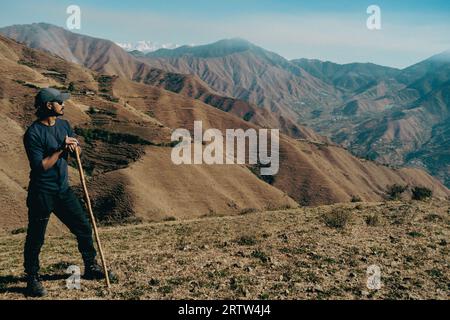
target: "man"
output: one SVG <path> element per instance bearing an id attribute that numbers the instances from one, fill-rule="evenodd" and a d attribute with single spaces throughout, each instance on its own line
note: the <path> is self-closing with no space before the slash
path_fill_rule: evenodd
<path id="1" fill-rule="evenodd" d="M 101 279 L 106 276 L 96 261 L 96 251 L 93 244 L 92 229 L 89 220 L 78 199 L 74 194 L 68 183 L 68 166 L 67 162 L 68 154 L 74 152 L 76 148 L 80 148 L 68 121 L 58 118 L 64 114 L 64 101 L 70 98 L 69 93 L 64 93 L 52 88 L 41 89 L 36 97 L 35 102 L 37 120 L 29 127 L 24 136 L 24 144 L 30 165 L 31 170 L 27 201 L 28 213 L 28 226 L 24 252 L 24 266 L 27 279 L 27 295 L 40 297 L 45 296 L 47 292 L 42 285 L 39 275 L 39 254 L 44 241 L 45 233 L 49 218 L 52 211 L 65 224 L 76 237 L 78 242 L 78 248 L 82 256 L 85 267 L 84 279 Z"/>

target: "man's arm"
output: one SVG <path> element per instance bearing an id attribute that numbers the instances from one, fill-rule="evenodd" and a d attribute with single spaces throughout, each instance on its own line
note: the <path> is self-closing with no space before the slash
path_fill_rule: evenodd
<path id="1" fill-rule="evenodd" d="M 53 167 L 56 163 L 60 157 L 64 150 L 58 150 L 50 156 L 43 159 L 42 162 L 42 166 L 44 170 L 45 171 L 46 171 Z"/>
<path id="2" fill-rule="evenodd" d="M 73 138 L 66 136 L 65 142 L 63 147 L 56 151 L 50 156 L 43 159 L 42 161 L 42 165 L 45 171 L 46 171 L 54 166 L 62 154 L 64 152 L 68 150 L 69 150 L 74 153 L 75 148 L 79 148 L 78 145 L 78 141 L 74 138 Z"/>
<path id="3" fill-rule="evenodd" d="M 34 170 L 41 170 L 46 171 L 53 167 L 56 163 L 62 154 L 67 149 L 69 145 L 73 144 L 73 141 L 66 139 L 64 146 L 57 150 L 49 156 L 44 158 L 44 150 L 42 145 L 38 136 L 34 134 L 27 133 L 24 137 L 24 144 L 25 148 L 30 164 L 31 168 Z"/>
<path id="4" fill-rule="evenodd" d="M 24 145 L 30 165 L 32 170 L 42 170 L 46 171 L 43 164 L 44 154 L 44 150 L 39 138 L 38 135 L 28 132 L 24 136 Z"/>

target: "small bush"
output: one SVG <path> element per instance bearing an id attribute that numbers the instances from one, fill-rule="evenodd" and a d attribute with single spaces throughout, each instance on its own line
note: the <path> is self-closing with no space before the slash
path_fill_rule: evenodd
<path id="1" fill-rule="evenodd" d="M 11 234 L 15 235 L 25 233 L 27 232 L 27 228 L 25 227 L 21 227 L 23 228 L 19 228 L 11 231 Z"/>
<path id="2" fill-rule="evenodd" d="M 269 293 L 265 292 L 263 294 L 262 292 L 259 296 L 260 299 L 263 300 L 268 300 L 270 297 Z"/>
<path id="3" fill-rule="evenodd" d="M 416 231 L 411 231 L 413 232 L 410 232 L 407 234 L 411 237 L 416 238 L 420 237 L 424 237 L 425 236 L 421 233 Z"/>
<path id="4" fill-rule="evenodd" d="M 90 106 L 88 110 L 88 114 L 94 114 L 98 113 L 98 110 L 94 107 Z"/>
<path id="5" fill-rule="evenodd" d="M 412 199 L 421 201 L 432 197 L 432 193 L 433 194 L 431 189 L 424 187 L 417 187 L 417 186 L 412 189 Z"/>
<path id="6" fill-rule="evenodd" d="M 248 112 L 244 115 L 243 120 L 248 122 L 249 121 L 251 120 L 254 115 L 254 111 L 250 111 Z"/>
<path id="7" fill-rule="evenodd" d="M 380 225 L 380 218 L 379 214 L 375 213 L 375 214 L 367 216 L 365 220 L 367 225 L 370 226 L 376 226 Z"/>
<path id="8" fill-rule="evenodd" d="M 392 184 L 394 185 L 387 186 L 387 193 L 386 191 L 389 200 L 399 200 L 401 196 L 408 188 L 408 186 L 406 185 Z"/>
<path id="9" fill-rule="evenodd" d="M 242 215 L 244 215 L 257 212 L 259 210 L 255 208 L 245 208 L 241 210 L 240 210 L 239 214 Z"/>
<path id="10" fill-rule="evenodd" d="M 149 280 L 148 283 L 150 286 L 158 286 L 160 284 L 160 280 L 153 278 Z"/>
<path id="11" fill-rule="evenodd" d="M 76 90 L 74 82 L 70 82 L 68 87 L 68 91 L 72 92 Z"/>
<path id="12" fill-rule="evenodd" d="M 332 211 L 327 213 L 323 216 L 325 223 L 328 227 L 340 229 L 343 229 L 347 225 L 351 218 L 351 212 L 347 210 L 341 209 L 336 209 Z"/>
<path id="13" fill-rule="evenodd" d="M 24 86 L 29 88 L 36 89 L 40 89 L 40 87 L 31 83 L 27 83 L 23 84 Z"/>
<path id="14" fill-rule="evenodd" d="M 359 196 L 355 195 L 352 195 L 351 200 L 352 203 L 361 202 L 362 202 L 362 200 Z"/>
<path id="15" fill-rule="evenodd" d="M 256 250 L 252 252 L 251 256 L 253 257 L 261 260 L 261 262 L 266 263 L 269 261 L 269 258 L 265 252 L 258 250 Z"/>
<path id="16" fill-rule="evenodd" d="M 123 133 L 113 132 L 95 128 L 96 129 L 91 129 L 85 128 L 75 127 L 75 134 L 82 136 L 85 140 L 85 142 L 89 144 L 93 141 L 99 140 L 106 143 L 114 144 L 118 144 L 123 142 L 126 143 L 131 144 L 152 145 L 152 143 L 135 135 Z"/>
<path id="17" fill-rule="evenodd" d="M 100 94 L 99 96 L 109 101 L 116 103 L 117 103 L 121 100 L 119 98 L 112 96 L 108 94 Z M 103 90 L 105 89 L 100 89 L 100 92 L 108 92 Z"/>
<path id="18" fill-rule="evenodd" d="M 18 64 L 24 65 L 32 68 L 36 67 L 36 64 L 30 61 L 24 60 L 22 59 L 18 61 Z"/>
<path id="19" fill-rule="evenodd" d="M 254 237 L 248 236 L 243 236 L 237 240 L 237 243 L 240 245 L 245 245 L 249 246 L 254 245 L 258 242 L 257 241 Z"/>

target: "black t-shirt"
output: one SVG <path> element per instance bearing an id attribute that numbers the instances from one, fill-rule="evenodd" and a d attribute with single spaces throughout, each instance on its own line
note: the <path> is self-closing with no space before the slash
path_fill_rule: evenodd
<path id="1" fill-rule="evenodd" d="M 49 193 L 57 193 L 66 191 L 69 187 L 68 182 L 68 177 L 67 152 L 62 153 L 55 165 L 51 168 L 45 171 L 42 165 L 42 160 L 47 157 L 50 156 L 64 145 L 66 135 L 74 138 L 74 133 L 67 120 L 57 119 L 53 126 L 47 126 L 36 120 L 27 130 L 24 136 L 24 144 L 30 165 L 31 170 L 30 177 L 29 191 L 36 190 Z"/>

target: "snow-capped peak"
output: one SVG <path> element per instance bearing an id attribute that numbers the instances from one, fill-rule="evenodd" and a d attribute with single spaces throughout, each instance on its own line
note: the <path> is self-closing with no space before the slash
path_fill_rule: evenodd
<path id="1" fill-rule="evenodd" d="M 179 47 L 179 45 L 170 43 L 162 44 L 155 42 L 143 40 L 132 43 L 115 43 L 122 48 L 127 51 L 133 51 L 135 50 L 140 51 L 144 53 L 152 52 L 162 48 L 169 49 L 174 49 L 178 47 Z"/>

